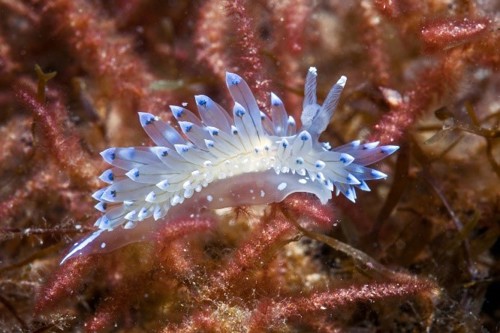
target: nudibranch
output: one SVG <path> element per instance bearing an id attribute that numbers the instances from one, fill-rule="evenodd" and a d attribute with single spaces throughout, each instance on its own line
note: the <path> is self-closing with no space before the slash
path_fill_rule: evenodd
<path id="1" fill-rule="evenodd" d="M 133 242 L 140 241 L 159 219 L 168 219 L 177 214 L 204 209 L 215 209 L 245 205 L 261 205 L 281 201 L 294 192 L 313 193 L 324 205 L 332 196 L 332 190 L 354 202 L 356 198 L 356 188 L 363 191 L 370 191 L 366 181 L 387 178 L 386 174 L 366 166 L 374 163 L 395 152 L 399 148 L 393 145 L 379 146 L 378 142 L 364 143 L 356 141 L 334 148 L 327 143 L 317 141 L 328 125 L 346 82 L 346 77 L 342 76 L 331 89 L 321 106 L 317 101 L 316 90 L 317 70 L 311 67 L 306 75 L 301 127 L 299 131 L 293 117 L 288 115 L 280 98 L 271 92 L 271 117 L 260 111 L 255 98 L 246 82 L 238 74 L 226 73 L 226 84 L 235 103 L 231 115 L 209 97 L 202 95 L 195 96 L 199 117 L 182 106 L 170 106 L 171 112 L 177 121 L 182 133 L 152 114 L 139 112 L 140 123 L 156 146 L 148 147 L 109 148 L 101 153 L 104 160 L 113 166 L 101 175 L 100 179 L 110 185 L 93 193 L 93 198 L 99 201 L 95 207 L 104 214 L 96 221 L 97 231 L 73 246 L 62 262 L 76 255 L 106 251 Z"/>

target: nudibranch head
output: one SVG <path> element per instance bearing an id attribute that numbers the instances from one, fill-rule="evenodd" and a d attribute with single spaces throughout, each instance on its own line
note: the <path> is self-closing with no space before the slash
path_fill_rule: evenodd
<path id="1" fill-rule="evenodd" d="M 84 252 L 100 237 L 101 242 L 93 248 L 106 248 L 106 239 L 113 239 L 102 232 L 136 228 L 140 224 L 144 228 L 150 228 L 153 221 L 175 214 L 177 207 L 182 206 L 184 210 L 204 208 L 213 209 L 243 205 L 264 204 L 281 201 L 292 193 L 303 192 L 314 193 L 324 205 L 331 197 L 332 190 L 354 202 L 356 198 L 356 188 L 366 192 L 370 190 L 366 181 L 388 177 L 384 173 L 365 166 L 375 163 L 396 151 L 398 146 L 379 146 L 378 142 L 364 143 L 356 141 L 334 148 L 318 141 L 320 135 L 326 128 L 332 116 L 346 82 L 346 77 L 342 76 L 331 89 L 322 105 L 318 104 L 316 93 L 317 70 L 311 67 L 306 75 L 305 94 L 301 118 L 302 128 L 298 131 L 294 117 L 288 115 L 280 98 L 271 92 L 271 117 L 260 111 L 255 98 L 246 82 L 235 73 L 226 73 L 226 83 L 234 102 L 232 116 L 209 97 L 202 95 L 195 96 L 199 117 L 183 107 L 171 106 L 171 112 L 178 122 L 181 133 L 152 114 L 139 112 L 140 123 L 156 146 L 148 147 L 109 148 L 101 153 L 103 159 L 113 167 L 105 171 L 99 178 L 110 185 L 94 193 L 93 197 L 100 202 L 94 207 L 104 214 L 94 223 L 98 230 L 76 245 L 63 260 Z M 124 244 L 141 239 L 131 233 Z"/>

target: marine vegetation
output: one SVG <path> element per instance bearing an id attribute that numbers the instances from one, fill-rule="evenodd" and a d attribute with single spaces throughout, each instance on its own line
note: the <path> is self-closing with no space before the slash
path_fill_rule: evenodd
<path id="1" fill-rule="evenodd" d="M 497 1 L 373 0 L 346 1 L 270 0 L 255 1 L 47 0 L 0 0 L 0 332 L 441 332 L 445 331 L 492 332 L 499 330 L 500 212 L 499 105 L 500 63 Z"/>

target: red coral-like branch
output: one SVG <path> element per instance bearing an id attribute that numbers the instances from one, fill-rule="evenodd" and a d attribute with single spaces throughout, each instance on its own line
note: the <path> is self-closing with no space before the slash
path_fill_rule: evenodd
<path id="1" fill-rule="evenodd" d="M 87 275 L 97 268 L 98 258 L 94 256 L 82 256 L 69 261 L 63 265 L 59 267 L 53 275 L 50 281 L 45 284 L 43 288 L 39 292 L 35 308 L 37 312 L 46 311 L 60 304 L 64 299 L 81 291 L 84 281 L 82 277 Z"/>
<path id="2" fill-rule="evenodd" d="M 92 162 L 91 164 L 89 155 L 84 152 L 80 143 L 80 139 L 68 125 L 67 113 L 61 103 L 57 101 L 49 106 L 39 102 L 31 92 L 25 87 L 19 84 L 16 88 L 16 94 L 20 102 L 29 110 L 33 113 L 35 124 L 40 127 L 40 136 L 46 141 L 44 146 L 53 156 L 55 161 L 65 170 L 75 183 L 81 183 L 91 188 L 97 187 L 98 183 L 95 177 L 97 170 Z"/>
<path id="3" fill-rule="evenodd" d="M 247 4 L 245 0 L 228 0 L 225 5 L 228 16 L 231 22 L 231 26 L 234 30 L 228 32 L 232 34 L 233 43 L 229 44 L 230 50 L 233 54 L 231 65 L 231 69 L 239 73 L 255 91 L 254 92 L 259 102 L 259 107 L 263 110 L 267 110 L 268 106 L 266 104 L 270 81 L 265 78 L 263 62 L 261 56 L 262 46 L 256 35 L 256 27 L 246 8 Z"/>
<path id="4" fill-rule="evenodd" d="M 446 92 L 455 89 L 464 64 L 461 50 L 455 50 L 455 52 L 448 53 L 447 57 L 441 59 L 437 65 L 421 72 L 409 89 L 402 93 L 403 98 L 400 103 L 393 104 L 389 113 L 383 116 L 381 120 L 375 126 L 374 131 L 370 137 L 371 141 L 379 141 L 383 144 L 394 143 L 398 143 L 411 125 L 416 121 L 421 114 L 427 111 L 437 99 L 441 100 Z M 443 75 L 447 77 L 447 80 L 442 79 Z"/>
<path id="5" fill-rule="evenodd" d="M 78 62 L 98 85 L 99 95 L 117 103 L 116 107 L 110 109 L 114 114 L 112 118 L 113 139 L 120 141 L 132 141 L 131 137 L 134 133 L 134 123 L 124 121 L 129 118 L 130 114 L 142 110 L 154 113 L 166 108 L 170 96 L 168 92 L 154 92 L 148 88 L 155 78 L 142 59 L 135 54 L 133 49 L 134 41 L 128 36 L 118 33 L 115 22 L 105 17 L 99 10 L 97 6 L 92 6 L 89 2 L 82 0 L 71 1 L 57 0 L 53 1 L 45 1 L 44 18 L 54 25 L 58 35 L 66 39 L 68 49 Z"/>
<path id="6" fill-rule="evenodd" d="M 249 320 L 249 332 L 256 332 L 264 328 L 274 326 L 279 323 L 287 320 L 300 319 L 303 323 L 304 317 L 313 316 L 329 311 L 344 311 L 358 303 L 367 303 L 389 298 L 406 300 L 409 297 L 420 295 L 425 295 L 433 300 L 439 293 L 435 285 L 431 282 L 427 280 L 410 279 L 392 282 L 377 282 L 364 285 L 356 285 L 337 289 L 326 292 L 319 292 L 308 296 L 302 297 L 287 298 L 281 301 L 277 301 L 270 299 L 262 300 L 254 312 Z"/>
<path id="7" fill-rule="evenodd" d="M 452 18 L 432 20 L 426 21 L 422 26 L 421 30 L 422 40 L 425 44 L 427 48 L 434 50 L 441 50 L 456 46 L 473 41 L 487 32 L 490 25 L 490 20 L 483 18 L 475 18 L 464 17 L 460 18 Z"/>
<path id="8" fill-rule="evenodd" d="M 298 231 L 280 214 L 268 221 L 264 221 L 256 227 L 250 235 L 236 250 L 229 260 L 216 271 L 208 280 L 206 291 L 206 297 L 212 297 L 218 295 L 224 291 L 231 288 L 237 288 L 241 283 L 245 283 L 243 276 L 253 271 L 264 264 L 267 258 L 278 249 L 298 235 Z"/>
<path id="9" fill-rule="evenodd" d="M 223 10 L 223 4 L 218 0 L 208 0 L 200 7 L 198 21 L 195 32 L 194 39 L 198 47 L 196 56 L 199 62 L 206 64 L 211 71 L 218 77 L 220 82 L 224 82 L 225 78 L 225 73 L 230 63 L 230 58 L 226 51 L 225 37 L 227 25 L 227 18 Z"/>

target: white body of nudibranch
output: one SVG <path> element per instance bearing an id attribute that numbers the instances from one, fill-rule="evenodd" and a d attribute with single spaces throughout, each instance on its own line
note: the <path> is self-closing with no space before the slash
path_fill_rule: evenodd
<path id="1" fill-rule="evenodd" d="M 301 118 L 302 128 L 297 131 L 295 119 L 288 115 L 282 102 L 275 94 L 271 94 L 271 118 L 259 110 L 257 103 L 246 82 L 238 74 L 226 73 L 226 83 L 234 102 L 232 116 L 207 96 L 199 95 L 195 97 L 200 118 L 183 107 L 171 106 L 171 110 L 181 129 L 182 134 L 155 116 L 147 113 L 139 113 L 141 125 L 157 146 L 149 147 L 110 148 L 101 153 L 105 161 L 114 166 L 101 175 L 100 179 L 110 185 L 94 193 L 93 197 L 100 202 L 95 207 L 104 214 L 96 221 L 97 231 L 73 246 L 63 261 L 82 253 L 105 251 L 142 239 L 140 234 L 152 229 L 153 221 L 178 214 L 181 206 L 183 211 L 202 208 L 213 209 L 243 205 L 264 204 L 281 201 L 292 193 L 301 192 L 314 193 L 325 205 L 334 190 L 354 202 L 356 198 L 355 188 L 365 191 L 370 191 L 365 181 L 386 178 L 385 174 L 365 166 L 376 162 L 396 151 L 398 146 L 378 146 L 378 142 L 362 144 L 356 141 L 331 149 L 329 144 L 318 142 L 319 136 L 327 127 L 346 82 L 346 77 L 342 76 L 330 91 L 322 105 L 317 104 L 316 91 L 316 68 L 310 68 L 306 77 L 304 102 Z"/>

